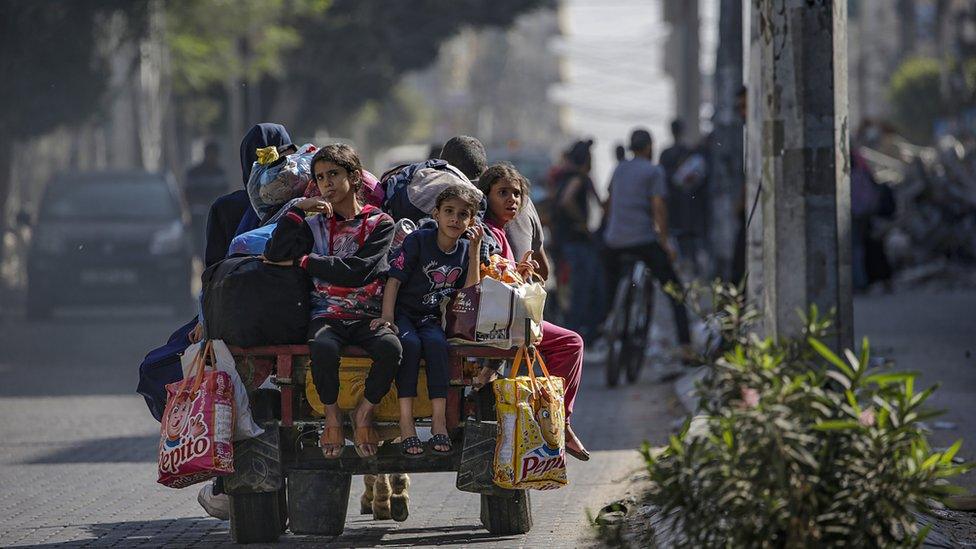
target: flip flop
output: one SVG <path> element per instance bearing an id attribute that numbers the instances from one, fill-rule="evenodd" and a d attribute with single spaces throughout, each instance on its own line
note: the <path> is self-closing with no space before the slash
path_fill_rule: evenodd
<path id="1" fill-rule="evenodd" d="M 423 442 L 416 436 L 411 436 L 402 440 L 401 445 L 401 452 L 405 457 L 414 458 L 423 456 L 425 452 Z M 412 453 L 407 450 L 419 448 L 421 452 Z"/>
<path id="2" fill-rule="evenodd" d="M 450 438 L 445 434 L 435 434 L 427 441 L 432 451 L 439 454 L 447 454 L 451 453 L 453 449 Z M 436 446 L 447 446 L 448 450 L 440 450 L 436 449 Z"/>
<path id="3" fill-rule="evenodd" d="M 346 445 L 342 426 L 326 426 L 319 440 L 320 446 L 322 448 L 323 456 L 327 459 L 337 459 L 341 456 L 342 448 Z M 339 448 L 339 452 L 335 455 L 328 455 L 326 452 L 327 446 L 335 448 Z"/>
<path id="4" fill-rule="evenodd" d="M 377 446 L 377 450 L 378 452 L 379 436 L 375 429 L 372 425 L 368 425 L 364 426 L 354 426 L 354 435 L 355 449 L 358 455 L 364 458 L 373 457 L 377 454 L 367 455 L 362 446 L 369 445 Z"/>
<path id="5" fill-rule="evenodd" d="M 566 447 L 565 450 L 569 455 L 581 461 L 587 461 L 591 458 L 589 452 L 585 450 L 581 451 Z"/>

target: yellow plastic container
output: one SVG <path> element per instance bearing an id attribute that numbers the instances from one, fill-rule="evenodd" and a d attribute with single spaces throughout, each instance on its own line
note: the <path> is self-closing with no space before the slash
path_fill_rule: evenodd
<path id="1" fill-rule="evenodd" d="M 372 360 L 367 358 L 344 358 L 340 362 L 340 389 L 337 403 L 342 411 L 352 411 L 364 397 L 365 382 Z M 395 383 L 374 410 L 374 418 L 379 421 L 397 421 L 399 417 L 399 408 L 397 391 Z M 423 418 L 432 416 L 432 406 L 428 395 L 426 373 L 425 369 L 420 368 L 418 383 L 418 395 L 414 402 L 414 418 Z M 306 396 L 315 416 L 324 417 L 324 406 L 320 399 L 312 378 L 310 365 L 305 378 Z"/>

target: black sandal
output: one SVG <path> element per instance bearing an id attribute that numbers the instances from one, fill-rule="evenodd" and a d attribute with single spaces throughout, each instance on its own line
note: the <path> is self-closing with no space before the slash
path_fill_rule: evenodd
<path id="1" fill-rule="evenodd" d="M 402 440 L 401 445 L 401 452 L 404 456 L 409 458 L 420 457 L 425 453 L 423 442 L 416 436 L 411 436 Z M 418 448 L 422 451 L 414 453 L 407 451 L 414 448 Z"/>
<path id="2" fill-rule="evenodd" d="M 430 438 L 428 442 L 433 452 L 441 454 L 449 454 L 453 450 L 450 438 L 445 434 L 435 434 Z M 436 449 L 436 446 L 446 446 L 448 450 L 440 450 Z"/>

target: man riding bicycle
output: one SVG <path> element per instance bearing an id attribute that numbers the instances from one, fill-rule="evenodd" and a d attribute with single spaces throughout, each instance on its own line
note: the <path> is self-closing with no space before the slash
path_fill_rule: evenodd
<path id="1" fill-rule="evenodd" d="M 682 286 L 673 267 L 676 254 L 669 242 L 666 198 L 667 190 L 664 170 L 652 162 L 653 144 L 651 135 L 646 129 L 636 129 L 631 133 L 630 148 L 634 155 L 632 159 L 620 161 L 613 174 L 609 189 L 609 205 L 604 239 L 607 248 L 608 270 L 611 296 L 623 272 L 625 257 L 639 258 L 644 261 L 654 276 L 663 287 L 669 282 Z M 686 358 L 690 353 L 690 338 L 687 312 L 683 303 L 669 295 L 673 308 L 678 340 L 680 345 L 679 356 Z"/>

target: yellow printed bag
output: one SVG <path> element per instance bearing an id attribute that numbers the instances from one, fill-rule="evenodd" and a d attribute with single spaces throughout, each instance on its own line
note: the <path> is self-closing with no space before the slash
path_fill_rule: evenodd
<path id="1" fill-rule="evenodd" d="M 550 376 L 542 358 L 534 347 L 522 347 L 518 350 L 509 376 L 493 383 L 498 419 L 498 430 L 494 460 L 494 483 L 505 489 L 533 489 L 544 490 L 560 488 L 568 483 L 565 461 L 565 419 L 563 378 Z M 527 364 L 528 376 L 518 376 L 523 361 Z M 536 377 L 533 366 L 537 363 L 544 375 Z"/>

